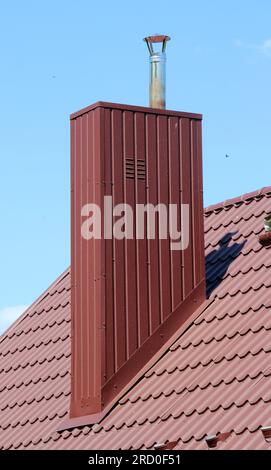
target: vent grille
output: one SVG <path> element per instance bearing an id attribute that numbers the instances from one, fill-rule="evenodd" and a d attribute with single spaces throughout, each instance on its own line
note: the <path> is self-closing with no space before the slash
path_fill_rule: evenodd
<path id="1" fill-rule="evenodd" d="M 135 168 L 134 159 L 132 158 L 126 158 L 126 178 L 130 179 L 134 179 L 135 177 Z"/>
<path id="2" fill-rule="evenodd" d="M 138 159 L 137 162 L 137 178 L 143 180 L 145 180 L 146 176 L 146 170 L 145 161 L 142 159 Z"/>
<path id="3" fill-rule="evenodd" d="M 135 177 L 140 180 L 145 180 L 146 178 L 146 169 L 145 160 L 141 159 L 137 159 L 136 162 L 136 169 L 135 166 L 135 160 L 132 158 L 126 158 L 125 174 L 127 179 L 135 179 Z"/>

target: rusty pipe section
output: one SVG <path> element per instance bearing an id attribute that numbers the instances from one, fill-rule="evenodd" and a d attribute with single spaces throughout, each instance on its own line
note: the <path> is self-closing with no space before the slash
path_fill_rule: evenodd
<path id="1" fill-rule="evenodd" d="M 150 72 L 149 95 L 149 106 L 153 108 L 165 109 L 166 105 L 166 55 L 165 50 L 167 41 L 170 40 L 170 37 L 164 35 L 157 34 L 143 38 L 147 45 L 150 55 Z M 159 51 L 154 51 L 153 44 L 155 43 L 162 43 L 162 49 Z"/>

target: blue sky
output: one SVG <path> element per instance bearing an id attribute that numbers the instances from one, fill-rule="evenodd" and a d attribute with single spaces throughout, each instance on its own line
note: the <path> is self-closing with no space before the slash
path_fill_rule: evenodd
<path id="1" fill-rule="evenodd" d="M 270 80 L 271 72 L 271 2 L 267 0 L 187 1 L 179 0 L 159 1 L 103 1 L 77 0 L 15 1 L 1 2 L 0 12 L 1 102 L 0 126 L 1 130 L 0 149 L 1 162 L 0 183 L 1 236 L 0 253 L 0 329 L 4 329 L 12 319 L 38 296 L 70 263 L 69 165 L 69 114 L 98 100 L 144 105 L 148 104 L 148 53 L 142 38 L 155 32 L 167 33 L 173 38 L 168 45 L 167 84 L 167 108 L 203 113 L 204 187 L 205 206 L 270 184 L 271 114 Z"/>

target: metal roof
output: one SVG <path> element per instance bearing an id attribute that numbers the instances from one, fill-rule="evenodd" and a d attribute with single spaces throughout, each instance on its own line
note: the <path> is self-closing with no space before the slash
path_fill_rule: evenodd
<path id="1" fill-rule="evenodd" d="M 270 409 L 271 401 L 271 306 L 270 293 L 271 281 L 269 270 L 271 263 L 270 249 L 259 245 L 258 236 L 263 230 L 263 218 L 271 209 L 271 187 L 205 209 L 206 274 L 210 303 L 203 306 L 186 330 L 164 351 L 160 358 L 122 398 L 100 424 L 57 432 L 58 427 L 68 415 L 70 395 L 70 274 L 68 270 L 38 299 L 0 339 L 0 449 L 26 449 L 153 448 L 156 443 L 178 440 L 177 449 L 209 449 L 205 437 L 230 432 L 228 439 L 217 442 L 217 449 L 270 449 L 271 443 L 264 438 L 260 428 L 271 425 Z"/>

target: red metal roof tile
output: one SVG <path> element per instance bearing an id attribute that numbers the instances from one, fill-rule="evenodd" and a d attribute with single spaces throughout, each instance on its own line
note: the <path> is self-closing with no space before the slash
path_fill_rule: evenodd
<path id="1" fill-rule="evenodd" d="M 271 445 L 263 437 L 259 427 L 270 425 L 271 386 L 271 310 L 269 269 L 271 265 L 271 251 L 260 246 L 257 235 L 263 231 L 263 216 L 271 210 L 271 187 L 205 209 L 206 261 L 207 287 L 212 302 L 199 315 L 152 367 L 122 398 L 117 405 L 98 426 L 78 428 L 69 431 L 57 432 L 58 425 L 68 416 L 70 385 L 70 275 L 67 270 L 15 323 L 0 339 L 0 448 L 29 449 L 151 448 L 158 442 L 178 440 L 177 449 L 209 449 L 204 438 L 207 434 L 230 432 L 230 437 L 217 445 L 217 449 L 270 449 Z"/>

